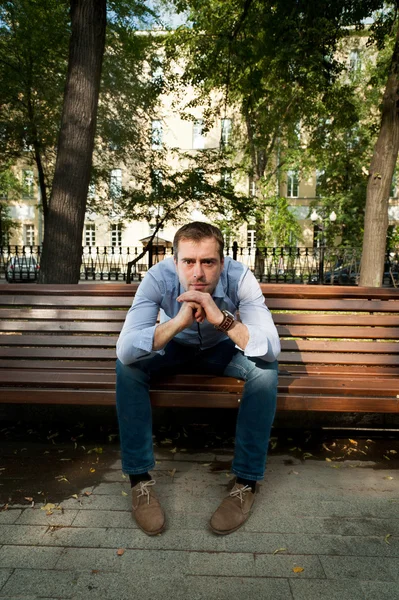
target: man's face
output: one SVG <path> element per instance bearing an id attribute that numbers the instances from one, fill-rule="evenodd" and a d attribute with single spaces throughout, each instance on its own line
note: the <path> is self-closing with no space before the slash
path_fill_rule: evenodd
<path id="1" fill-rule="evenodd" d="M 175 262 L 179 280 L 185 291 L 195 291 L 206 292 L 212 294 L 216 287 L 225 262 L 220 258 L 218 243 L 214 237 L 209 237 L 197 242 L 187 239 L 181 239 L 178 246 L 178 251 L 177 262 Z"/>

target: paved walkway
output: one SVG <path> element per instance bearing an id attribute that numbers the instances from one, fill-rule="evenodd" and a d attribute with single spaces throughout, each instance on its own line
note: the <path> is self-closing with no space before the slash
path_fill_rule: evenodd
<path id="1" fill-rule="evenodd" d="M 159 451 L 156 472 L 157 488 L 168 518 L 167 531 L 151 539 L 136 528 L 130 514 L 130 488 L 120 469 L 117 446 L 99 485 L 79 490 L 75 497 L 68 497 L 54 507 L 43 511 L 43 504 L 11 505 L 0 513 L 0 598 L 10 600 L 53 600 L 58 599 L 85 600 L 164 599 L 177 600 L 257 598 L 279 600 L 392 600 L 399 599 L 399 472 L 389 468 L 375 469 L 370 462 L 346 461 L 338 464 L 310 459 L 303 461 L 286 456 L 272 456 L 251 517 L 244 527 L 229 536 L 217 536 L 208 530 L 209 517 L 225 494 L 230 477 L 227 470 L 229 456 Z"/>

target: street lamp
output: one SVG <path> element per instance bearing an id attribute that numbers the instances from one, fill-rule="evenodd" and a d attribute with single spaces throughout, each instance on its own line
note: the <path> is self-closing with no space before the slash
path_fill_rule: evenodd
<path id="1" fill-rule="evenodd" d="M 319 284 L 323 284 L 324 280 L 324 245 L 325 241 L 324 236 L 321 240 L 320 249 L 319 274 L 318 278 Z M 310 216 L 311 221 L 314 223 L 317 221 L 321 221 L 321 225 L 319 225 L 319 231 L 324 232 L 327 223 L 327 219 L 323 219 L 316 211 L 314 208 Z M 328 219 L 331 223 L 335 222 L 337 218 L 335 211 L 332 211 L 329 216 Z"/>

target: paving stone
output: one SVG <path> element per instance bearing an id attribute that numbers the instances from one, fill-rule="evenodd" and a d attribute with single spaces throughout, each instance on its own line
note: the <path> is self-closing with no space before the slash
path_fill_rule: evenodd
<path id="1" fill-rule="evenodd" d="M 56 570 L 68 570 L 72 571 L 91 570 L 100 570 L 103 572 L 120 572 L 122 560 L 125 560 L 123 556 L 118 556 L 117 553 L 118 548 L 107 549 L 89 548 L 65 548 L 64 552 L 58 557 L 58 561 L 56 565 Z"/>
<path id="2" fill-rule="evenodd" d="M 202 464 L 207 463 L 215 462 L 217 456 L 213 453 L 204 453 L 206 452 L 199 453 L 179 452 L 174 453 L 174 460 L 177 461 L 185 462 L 185 461 Z"/>
<path id="3" fill-rule="evenodd" d="M 122 572 L 135 572 L 144 578 L 146 573 L 150 578 L 154 573 L 157 575 L 181 576 L 187 574 L 189 567 L 189 562 L 190 552 L 179 550 L 129 550 L 129 548 L 121 558 L 123 559 L 120 563 Z"/>
<path id="4" fill-rule="evenodd" d="M 289 584 L 292 592 L 293 600 L 365 600 L 364 592 L 359 582 L 355 581 L 340 581 L 322 580 L 304 579 L 299 578 L 297 579 L 290 579 Z"/>
<path id="5" fill-rule="evenodd" d="M 399 600 L 399 587 L 397 583 L 389 582 L 378 582 L 364 581 L 359 583 L 360 584 L 364 593 L 365 600 Z"/>
<path id="6" fill-rule="evenodd" d="M 12 569 L 4 568 L 0 568 L 0 591 L 2 587 L 6 582 L 10 576 L 12 572 Z"/>
<path id="7" fill-rule="evenodd" d="M 232 552 L 254 552 L 263 554 L 272 554 L 278 549 L 285 548 L 286 552 L 282 554 L 307 554 L 311 555 L 324 554 L 348 554 L 348 549 L 347 544 L 343 538 L 339 536 L 334 536 L 307 534 L 287 534 L 251 533 L 243 531 L 238 535 L 231 535 L 226 537 L 226 550 Z"/>
<path id="8" fill-rule="evenodd" d="M 1 590 L 1 594 L 7 598 L 13 596 L 35 595 L 41 597 L 53 597 L 59 599 L 69 599 L 73 597 L 76 586 L 77 579 L 74 573 L 53 570 L 23 569 L 16 569 Z"/>
<path id="9" fill-rule="evenodd" d="M 11 509 L 9 508 L 8 510 L 0 512 L 0 525 L 3 524 L 9 524 L 13 523 L 17 520 L 20 515 L 22 511 L 19 509 Z"/>
<path id="10" fill-rule="evenodd" d="M 11 525 L 0 525 L 0 539 L 3 544 L 18 545 L 40 545 L 43 538 L 48 528 L 44 526 L 38 526 L 18 525 L 15 524 Z"/>
<path id="11" fill-rule="evenodd" d="M 54 548 L 23 546 L 15 546 L 5 545 L 0 550 L 0 564 L 5 567 L 28 569 L 53 569 L 61 555 L 63 549 L 58 547 Z"/>
<path id="12" fill-rule="evenodd" d="M 227 577 L 201 576 L 194 576 L 190 575 L 187 579 L 188 583 L 189 593 L 187 597 L 191 600 L 208 600 L 212 598 L 219 600 L 231 600 L 234 598 L 257 598 L 279 600 L 291 600 L 292 597 L 288 582 L 286 579 L 256 578 L 246 577 L 242 578 L 233 576 Z"/>
<path id="13" fill-rule="evenodd" d="M 107 547 L 112 546 L 112 539 L 109 531 L 105 528 L 85 528 L 64 527 L 51 531 L 47 531 L 46 535 L 43 535 L 38 543 L 43 546 L 83 547 L 92 548 Z"/>
<path id="14" fill-rule="evenodd" d="M 299 555 L 287 555 L 277 554 L 275 555 L 255 554 L 255 572 L 257 576 L 270 577 L 282 577 L 286 578 L 295 577 L 299 578 L 304 577 L 308 579 L 313 578 L 321 579 L 325 577 L 323 569 L 317 556 Z M 300 566 L 304 571 L 296 574 L 293 569 Z"/>
<path id="15" fill-rule="evenodd" d="M 321 556 L 320 561 L 326 574 L 327 578 L 340 580 L 353 578 L 362 580 L 366 579 L 372 581 L 399 581 L 399 559 L 386 557 L 380 558 L 375 556 L 371 557 L 354 556 L 354 557 Z"/>
<path id="16" fill-rule="evenodd" d="M 188 592 L 187 579 L 182 576 L 169 574 L 165 576 L 154 574 L 154 568 L 150 577 L 148 572 L 141 573 L 134 569 L 121 573 L 106 573 L 96 572 L 78 573 L 76 590 L 71 600 L 132 600 L 132 598 L 140 598 L 140 600 L 164 600 L 170 598 L 174 600 L 186 600 L 191 597 Z"/>
<path id="17" fill-rule="evenodd" d="M 129 510 L 122 511 L 112 510 L 103 511 L 105 510 L 81 510 L 77 515 L 73 522 L 73 527 L 85 527 L 94 528 L 98 527 L 103 528 L 103 527 L 122 528 L 136 528 L 137 526 Z"/>
<path id="18" fill-rule="evenodd" d="M 19 525 L 45 525 L 54 526 L 61 525 L 66 526 L 71 525 L 78 513 L 78 510 L 67 510 L 63 511 L 59 510 L 54 510 L 51 515 L 47 515 L 46 511 L 38 509 L 33 509 L 29 508 L 24 510 L 15 523 Z"/>
<path id="19" fill-rule="evenodd" d="M 87 497 L 81 497 L 78 502 L 75 498 L 70 498 L 62 502 L 62 506 L 65 510 L 70 509 L 76 509 L 78 503 L 79 510 L 125 510 L 129 508 L 131 500 L 129 496 L 123 496 L 118 494 L 108 495 L 96 495 L 94 494 Z"/>
<path id="20" fill-rule="evenodd" d="M 223 552 L 219 553 L 209 552 L 190 552 L 189 557 L 189 573 L 199 575 L 229 576 L 233 574 L 236 577 L 250 576 L 255 577 L 255 562 L 253 554 L 236 553 L 232 554 Z"/>

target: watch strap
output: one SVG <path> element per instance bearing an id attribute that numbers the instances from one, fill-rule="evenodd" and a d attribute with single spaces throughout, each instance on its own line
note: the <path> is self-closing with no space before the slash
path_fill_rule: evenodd
<path id="1" fill-rule="evenodd" d="M 218 330 L 223 332 L 227 332 L 232 326 L 233 325 L 235 320 L 234 316 L 230 312 L 226 310 L 221 311 L 224 317 L 222 322 L 217 326 L 213 326 Z"/>

